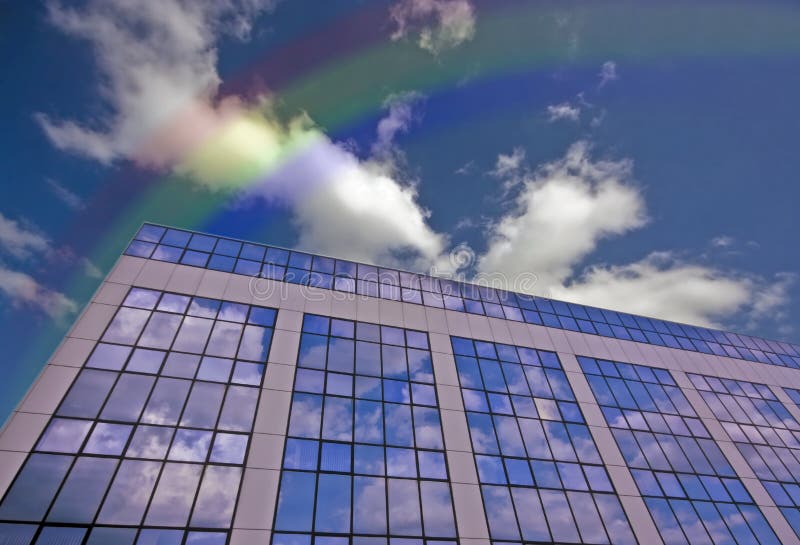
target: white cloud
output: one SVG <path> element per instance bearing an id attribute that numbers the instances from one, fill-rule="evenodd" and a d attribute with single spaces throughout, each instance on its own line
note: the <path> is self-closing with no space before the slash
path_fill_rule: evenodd
<path id="1" fill-rule="evenodd" d="M 520 147 L 515 147 L 510 154 L 499 154 L 496 161 L 495 168 L 489 173 L 496 177 L 507 177 L 518 174 L 522 167 L 525 159 L 526 153 L 524 149 Z"/>
<path id="2" fill-rule="evenodd" d="M 462 175 L 469 175 L 474 170 L 475 166 L 475 160 L 469 160 L 454 171 L 455 174 Z"/>
<path id="3" fill-rule="evenodd" d="M 602 64 L 601 70 L 599 74 L 600 80 L 599 87 L 603 87 L 611 81 L 618 79 L 617 66 L 614 61 L 607 61 Z"/>
<path id="4" fill-rule="evenodd" d="M 771 280 L 752 275 L 727 272 L 709 266 L 683 261 L 669 252 L 656 252 L 637 262 L 618 266 L 597 265 L 587 268 L 579 277 L 567 284 L 550 287 L 550 293 L 554 298 L 644 315 L 704 326 L 721 327 L 733 317 L 742 316 L 745 321 L 738 325 L 751 330 L 767 320 L 778 321 L 786 318 L 786 307 L 789 302 L 789 291 L 796 281 L 795 274 L 781 273 Z"/>
<path id="5" fill-rule="evenodd" d="M 645 204 L 632 179 L 632 165 L 630 161 L 591 161 L 589 144 L 580 142 L 571 147 L 563 158 L 544 165 L 535 172 L 524 176 L 521 189 L 515 200 L 513 209 L 491 227 L 487 251 L 478 259 L 478 269 L 483 272 L 502 273 L 509 276 L 535 273 L 544 286 L 558 285 L 571 276 L 574 266 L 595 249 L 600 239 L 622 234 L 643 225 L 646 221 Z"/>
<path id="6" fill-rule="evenodd" d="M 414 92 L 407 92 L 389 96 L 384 103 L 384 107 L 389 109 L 388 114 L 379 121 L 377 128 L 377 136 L 372 148 L 372 153 L 374 157 L 391 161 L 396 152 L 395 139 L 397 135 L 408 131 L 417 117 L 416 108 L 422 99 L 421 94 Z"/>
<path id="7" fill-rule="evenodd" d="M 418 46 L 434 54 L 438 54 L 445 50 L 454 48 L 473 38 L 475 33 L 476 19 L 474 9 L 469 0 L 400 0 L 390 8 L 390 16 L 396 27 L 391 39 L 398 40 L 412 33 L 418 33 Z"/>
<path id="8" fill-rule="evenodd" d="M 619 265 L 596 264 L 580 269 L 580 265 L 596 248 L 599 240 L 624 234 L 643 226 L 647 220 L 645 204 L 634 178 L 631 160 L 596 161 L 591 158 L 588 144 L 580 142 L 571 147 L 563 158 L 544 165 L 531 174 L 518 165 L 506 175 L 518 178 L 521 188 L 512 210 L 491 226 L 487 251 L 478 258 L 478 271 L 492 280 L 499 280 L 508 287 L 584 304 L 706 326 L 720 326 L 736 316 L 743 317 L 740 326 L 751 330 L 768 321 L 785 321 L 790 290 L 798 279 L 795 274 L 781 273 L 770 279 L 751 274 L 727 271 L 681 258 L 672 252 L 654 252 L 640 260 Z M 733 241 L 719 236 L 714 244 L 724 247 Z M 529 272 L 536 275 L 536 285 L 523 284 L 530 281 Z"/>
<path id="9" fill-rule="evenodd" d="M 86 123 L 69 120 L 55 120 L 45 114 L 37 114 L 36 118 L 51 141 L 58 148 L 106 163 L 122 158 L 132 158 L 144 165 L 163 166 L 172 162 L 176 156 L 203 140 L 206 117 L 218 118 L 213 101 L 220 83 L 216 68 L 217 55 L 216 40 L 222 32 L 246 38 L 253 18 L 273 4 L 272 0 L 166 0 L 159 2 L 144 0 L 90 0 L 86 8 L 80 11 L 52 2 L 48 4 L 48 18 L 53 25 L 67 34 L 86 40 L 93 46 L 101 82 L 100 94 L 111 114 Z M 171 135 L 165 139 L 172 145 L 164 148 L 162 141 L 153 141 L 152 135 L 165 131 Z"/>
<path id="10" fill-rule="evenodd" d="M 49 239 L 37 229 L 31 226 L 23 226 L 17 221 L 6 217 L 0 212 L 0 247 L 9 254 L 18 259 L 25 259 L 29 258 L 35 254 L 40 254 L 48 252 L 51 248 Z"/>
<path id="11" fill-rule="evenodd" d="M 559 120 L 579 121 L 581 111 L 578 106 L 574 106 L 567 102 L 547 106 L 548 121 L 553 122 Z"/>
<path id="12" fill-rule="evenodd" d="M 72 191 L 56 180 L 48 177 L 45 181 L 55 196 L 71 209 L 76 210 L 81 210 L 85 208 L 85 204 L 82 198 Z"/>
<path id="13" fill-rule="evenodd" d="M 669 253 L 654 253 L 637 262 L 616 266 L 597 265 L 590 267 L 581 275 L 567 285 L 555 285 L 550 287 L 550 292 L 554 298 L 575 301 L 585 304 L 700 325 L 718 325 L 718 320 L 730 315 L 753 301 L 753 290 L 757 287 L 751 279 L 728 275 L 716 269 L 700 265 L 682 262 Z"/>
<path id="14" fill-rule="evenodd" d="M 7 218 L 0 212 L 0 254 L 4 254 L 13 260 L 29 262 L 40 267 L 54 263 L 68 265 L 79 263 L 86 275 L 95 278 L 103 276 L 99 269 L 86 258 L 78 259 L 70 247 L 55 247 L 48 237 L 32 224 Z M 25 307 L 37 309 L 54 318 L 60 318 L 77 310 L 77 304 L 65 295 L 42 285 L 32 276 L 26 272 L 15 270 L 0 258 L 0 294 L 4 295 L 14 307 Z"/>
<path id="15" fill-rule="evenodd" d="M 775 275 L 771 282 L 760 282 L 760 287 L 752 297 L 751 308 L 748 314 L 749 319 L 748 328 L 755 328 L 762 322 L 770 320 L 779 324 L 779 332 L 784 335 L 788 335 L 793 331 L 792 327 L 786 324 L 788 317 L 787 306 L 791 300 L 790 291 L 796 284 L 799 277 L 796 273 L 782 272 Z"/>
<path id="16" fill-rule="evenodd" d="M 710 242 L 713 247 L 720 248 L 727 248 L 733 246 L 736 242 L 734 238 L 730 236 L 725 235 L 721 235 L 716 237 L 712 238 Z"/>
<path id="17" fill-rule="evenodd" d="M 76 311 L 78 307 L 76 303 L 61 293 L 49 289 L 41 285 L 29 275 L 22 272 L 11 270 L 0 263 L 0 290 L 15 307 L 29 307 L 42 311 L 51 317 L 57 319 Z"/>
<path id="18" fill-rule="evenodd" d="M 430 213 L 417 203 L 417 194 L 414 184 L 401 182 L 393 172 L 394 167 L 375 160 L 362 161 L 320 133 L 316 133 L 313 143 L 305 148 L 303 153 L 290 159 L 264 183 L 248 192 L 248 196 L 255 194 L 270 200 L 285 199 L 293 209 L 294 221 L 299 230 L 299 247 L 348 258 L 388 264 L 402 262 L 411 267 L 427 267 L 444 250 L 446 238 L 432 230 L 427 222 Z M 311 180 L 311 184 L 299 185 L 296 180 Z"/>

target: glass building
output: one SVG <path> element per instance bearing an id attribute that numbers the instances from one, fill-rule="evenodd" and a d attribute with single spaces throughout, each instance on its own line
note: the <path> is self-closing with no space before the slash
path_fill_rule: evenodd
<path id="1" fill-rule="evenodd" d="M 0 545 L 518 545 L 527 544 L 704 545 L 800 543 L 800 346 L 595 308 L 171 228 L 147 224 L 140 229 L 0 433 Z"/>

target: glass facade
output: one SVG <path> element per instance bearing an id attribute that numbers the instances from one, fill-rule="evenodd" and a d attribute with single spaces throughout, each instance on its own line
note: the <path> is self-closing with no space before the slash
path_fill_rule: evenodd
<path id="1" fill-rule="evenodd" d="M 49 545 L 86 544 L 141 545 L 221 545 L 227 542 L 276 315 L 273 309 L 143 289 L 132 288 L 45 429 L 0 505 L 0 532 L 0 543 Z"/>
<path id="2" fill-rule="evenodd" d="M 603 545 L 773 545 L 800 542 L 800 354 L 796 345 L 673 323 L 146 223 L 0 433 L 0 545 L 493 545 L 574 544 Z M 282 284 L 266 298 L 258 287 L 263 278 Z M 762 383 L 740 380 L 745 372 Z"/>
<path id="3" fill-rule="evenodd" d="M 798 535 L 800 535 L 800 457 L 800 425 L 767 385 L 738 380 L 725 379 L 697 374 L 689 374 L 690 379 L 765 488 Z M 793 400 L 798 400 L 798 391 L 787 387 L 786 391 Z"/>
<path id="4" fill-rule="evenodd" d="M 427 333 L 416 331 L 312 315 L 304 316 L 274 528 L 273 544 L 325 544 L 346 544 L 352 534 L 354 544 L 369 545 L 387 544 L 387 539 L 404 545 L 445 543 L 457 537 L 436 390 Z"/>
<path id="5" fill-rule="evenodd" d="M 452 344 L 491 537 L 494 541 L 557 542 L 596 544 L 635 544 L 635 538 L 556 354 L 533 349 L 453 337 Z"/>
<path id="6" fill-rule="evenodd" d="M 779 542 L 748 492 L 675 381 L 669 371 L 645 366 L 580 357 L 580 364 L 620 450 L 666 544 L 732 543 L 749 544 L 775 544 Z"/>

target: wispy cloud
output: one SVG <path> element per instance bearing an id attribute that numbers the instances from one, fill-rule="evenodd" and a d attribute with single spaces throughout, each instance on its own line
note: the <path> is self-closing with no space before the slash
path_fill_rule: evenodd
<path id="1" fill-rule="evenodd" d="M 47 136 L 56 147 L 108 164 L 121 158 L 130 158 L 143 165 L 164 166 L 202 140 L 210 120 L 215 120 L 226 112 L 219 112 L 213 100 L 221 83 L 216 68 L 218 35 L 225 34 L 246 38 L 255 16 L 274 5 L 271 0 L 199 0 L 189 3 L 173 0 L 154 2 L 147 0 L 89 0 L 84 9 L 73 9 L 52 1 L 47 4 L 48 21 L 57 29 L 92 44 L 100 76 L 99 92 L 112 114 L 86 122 L 54 119 L 41 112 L 35 116 Z M 167 130 L 172 134 L 165 142 L 152 142 L 152 135 Z M 183 116 L 194 116 L 178 122 L 196 121 L 182 128 L 170 125 Z"/>
<path id="2" fill-rule="evenodd" d="M 462 175 L 467 175 L 471 173 L 475 170 L 475 160 L 469 160 L 454 171 L 455 174 Z"/>
<path id="3" fill-rule="evenodd" d="M 23 225 L 19 221 L 8 218 L 0 212 L 0 248 L 12 256 L 18 259 L 27 259 L 36 254 L 40 254 L 45 253 L 51 250 L 50 241 L 46 236 L 32 225 Z"/>
<path id="4" fill-rule="evenodd" d="M 376 139 L 372 146 L 372 156 L 391 161 L 396 152 L 395 139 L 400 134 L 408 132 L 414 122 L 420 118 L 419 105 L 424 97 L 415 91 L 390 95 L 384 102 L 384 108 L 389 111 L 378 123 L 376 131 Z"/>
<path id="5" fill-rule="evenodd" d="M 61 201 L 70 208 L 74 210 L 80 210 L 84 209 L 86 205 L 82 198 L 72 191 L 56 180 L 51 178 L 46 178 L 46 183 L 54 195 Z"/>
<path id="6" fill-rule="evenodd" d="M 510 154 L 498 154 L 494 169 L 493 169 L 488 173 L 499 178 L 508 177 L 517 174 L 521 169 L 525 160 L 526 154 L 525 150 L 521 147 L 515 147 Z"/>
<path id="7" fill-rule="evenodd" d="M 49 289 L 43 286 L 27 273 L 10 269 L 0 262 L 0 291 L 10 302 L 13 307 L 27 307 L 40 310 L 53 319 L 59 319 L 78 310 L 77 303 L 60 292 Z"/>
<path id="8" fill-rule="evenodd" d="M 579 106 L 570 104 L 569 102 L 563 102 L 563 103 L 547 106 L 548 121 L 553 122 L 559 120 L 579 121 L 580 117 L 581 111 Z"/>
<path id="9" fill-rule="evenodd" d="M 60 318 L 77 309 L 77 304 L 62 293 L 48 288 L 42 285 L 28 273 L 18 269 L 24 265 L 34 266 L 38 263 L 31 263 L 34 257 L 45 263 L 58 253 L 53 247 L 50 240 L 43 233 L 30 223 L 24 223 L 8 218 L 0 213 L 0 293 L 15 307 L 27 307 L 39 310 L 54 318 Z M 6 262 L 8 258 L 18 263 L 16 269 Z"/>
<path id="10" fill-rule="evenodd" d="M 436 55 L 446 50 L 454 48 L 473 38 L 475 33 L 476 21 L 475 11 L 469 0 L 400 0 L 390 8 L 390 16 L 396 28 L 392 35 L 394 41 L 405 37 L 410 34 L 416 34 L 418 46 Z"/>
<path id="11" fill-rule="evenodd" d="M 487 252 L 479 259 L 479 269 L 486 272 L 499 271 L 512 275 L 535 271 L 545 286 L 558 285 L 570 277 L 573 267 L 595 248 L 600 239 L 622 234 L 643 225 L 646 221 L 645 206 L 639 190 L 633 183 L 631 161 L 592 161 L 589 143 L 579 142 L 571 147 L 563 158 L 543 165 L 534 171 L 523 175 L 521 189 L 508 213 L 492 226 Z M 502 155 L 498 157 L 498 165 L 502 162 L 510 166 L 494 171 L 499 175 L 516 176 L 525 152 L 518 148 L 511 156 L 514 160 Z"/>
<path id="12" fill-rule="evenodd" d="M 602 66 L 599 75 L 600 80 L 599 87 L 603 87 L 610 82 L 618 79 L 617 66 L 614 61 L 605 61 Z"/>
<path id="13" fill-rule="evenodd" d="M 726 235 L 722 235 L 712 238 L 710 242 L 711 246 L 718 248 L 728 248 L 734 245 L 736 241 L 733 237 Z"/>

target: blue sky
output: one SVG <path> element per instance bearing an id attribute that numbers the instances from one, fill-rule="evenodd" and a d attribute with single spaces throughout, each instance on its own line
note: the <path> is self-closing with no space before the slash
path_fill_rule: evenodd
<path id="1" fill-rule="evenodd" d="M 387 0 L 324 2 L 306 0 L 88 1 L 61 4 L 54 2 L 4 4 L 0 21 L 0 57 L 5 67 L 0 105 L 5 173 L 0 210 L 0 343 L 4 348 L 0 417 L 8 415 L 140 222 L 148 220 L 408 268 L 448 272 L 452 248 L 469 246 L 476 258 L 463 273 L 500 275 L 511 288 L 526 271 L 537 274 L 536 292 L 585 303 L 794 341 L 800 340 L 797 276 L 800 260 L 795 250 L 800 79 L 800 8 L 788 2 L 599 2 L 595 3 L 456 0 Z"/>

